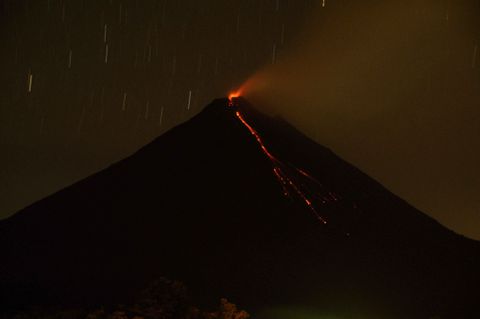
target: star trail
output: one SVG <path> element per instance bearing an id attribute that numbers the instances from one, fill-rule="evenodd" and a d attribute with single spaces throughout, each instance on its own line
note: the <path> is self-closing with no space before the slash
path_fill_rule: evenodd
<path id="1" fill-rule="evenodd" d="M 214 98 L 223 96 L 262 66 L 273 62 L 289 45 L 314 5 L 315 1 L 252 0 L 248 1 L 136 0 L 70 1 L 66 0 L 20 1 L 2 0 L 0 15 L 3 46 L 0 56 L 2 67 L 2 89 L 0 111 L 0 141 L 2 148 L 2 161 L 0 217 L 5 217 L 35 200 L 39 199 L 126 156 L 173 126 L 193 116 Z"/>

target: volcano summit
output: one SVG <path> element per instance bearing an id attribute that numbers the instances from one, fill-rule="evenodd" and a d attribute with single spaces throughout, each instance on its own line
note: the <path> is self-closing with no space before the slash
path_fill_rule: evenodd
<path id="1" fill-rule="evenodd" d="M 480 285 L 480 244 L 452 232 L 388 191 L 378 183 L 325 148 L 312 141 L 282 119 L 267 116 L 257 111 L 242 98 L 216 100 L 191 120 L 169 131 L 124 160 L 26 208 L 0 223 L 0 309 L 13 312 L 28 306 L 93 306 L 126 303 L 152 280 L 162 277 L 183 281 L 189 288 L 193 299 L 208 306 L 225 296 L 257 316 L 268 317 L 269 309 L 283 308 L 312 309 L 318 313 L 349 317 L 376 316 L 384 318 L 468 318 L 480 315 L 477 292 Z"/>

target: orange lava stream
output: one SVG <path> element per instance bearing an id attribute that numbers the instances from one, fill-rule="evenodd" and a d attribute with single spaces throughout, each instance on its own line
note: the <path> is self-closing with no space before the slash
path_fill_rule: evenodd
<path id="1" fill-rule="evenodd" d="M 302 199 L 307 206 L 314 214 L 319 221 L 324 224 L 327 224 L 326 219 L 320 215 L 314 206 L 313 199 L 308 196 L 303 189 L 306 188 L 300 183 L 298 183 L 294 180 L 299 179 L 292 176 L 287 173 L 289 170 L 292 171 L 300 176 L 306 177 L 316 184 L 322 186 L 318 181 L 302 170 L 295 167 L 290 167 L 282 162 L 272 155 L 265 145 L 262 139 L 255 129 L 246 121 L 239 111 L 236 111 L 236 116 L 255 138 L 260 147 L 263 152 L 269 159 L 272 162 L 274 174 L 281 185 L 286 196 L 291 195 L 289 189 L 293 191 L 298 197 Z M 329 194 L 332 200 L 336 201 L 337 199 L 334 194 L 330 192 Z M 322 196 L 322 203 L 325 203 L 331 199 Z"/>

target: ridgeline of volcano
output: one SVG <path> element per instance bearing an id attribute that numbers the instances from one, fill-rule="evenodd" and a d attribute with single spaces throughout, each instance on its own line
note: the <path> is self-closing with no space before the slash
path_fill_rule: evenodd
<path id="1" fill-rule="evenodd" d="M 261 114 L 240 97 L 233 103 L 227 99 L 216 100 L 191 120 L 172 129 L 124 160 L 26 208 L 0 223 L 0 309 L 16 311 L 27 306 L 64 305 L 90 306 L 126 303 L 141 289 L 157 278 L 164 277 L 182 281 L 190 288 L 192 298 L 205 306 L 214 303 L 221 297 L 227 297 L 253 313 L 260 314 L 264 309 L 280 306 L 305 307 L 336 315 L 373 315 L 404 318 L 425 318 L 436 315 L 442 318 L 467 318 L 473 314 L 480 314 L 476 292 L 480 284 L 480 244 L 455 234 L 393 194 L 327 149 L 313 142 L 283 120 Z"/>

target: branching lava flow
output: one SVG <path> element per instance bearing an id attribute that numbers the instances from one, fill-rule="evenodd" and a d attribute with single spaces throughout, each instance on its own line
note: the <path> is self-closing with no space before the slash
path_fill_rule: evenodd
<path id="1" fill-rule="evenodd" d="M 327 191 L 318 181 L 305 171 L 296 167 L 291 164 L 281 161 L 270 152 L 259 134 L 247 121 L 240 111 L 236 109 L 235 114 L 239 120 L 249 131 L 255 138 L 262 151 L 270 161 L 273 167 L 273 173 L 282 187 L 285 196 L 292 197 L 296 196 L 301 199 L 321 223 L 327 224 L 327 219 L 319 213 L 316 207 L 332 202 L 337 202 L 339 198 L 335 193 Z M 235 101 L 237 96 L 232 96 L 233 94 L 229 96 L 229 106 L 235 106 Z"/>

